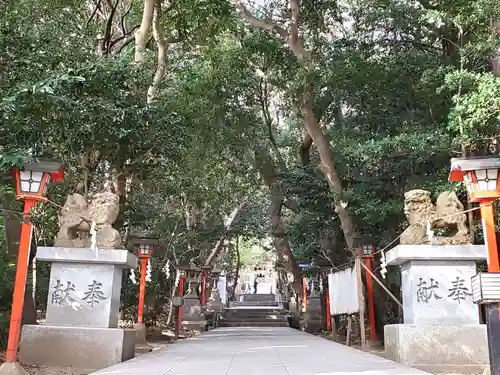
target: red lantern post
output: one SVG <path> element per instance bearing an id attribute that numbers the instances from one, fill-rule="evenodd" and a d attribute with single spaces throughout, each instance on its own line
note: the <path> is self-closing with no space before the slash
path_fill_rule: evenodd
<path id="1" fill-rule="evenodd" d="M 145 301 L 146 281 L 147 265 L 153 250 L 153 246 L 158 244 L 158 240 L 156 238 L 140 237 L 133 237 L 130 241 L 133 245 L 138 245 L 138 255 L 140 263 L 140 282 L 139 287 L 138 310 L 138 315 L 137 324 L 134 325 L 137 335 L 137 344 L 147 344 L 147 331 L 143 321 Z"/>
<path id="2" fill-rule="evenodd" d="M 178 271 L 180 272 L 179 283 L 179 295 L 182 299 L 184 291 L 184 279 L 185 281 L 184 271 Z M 178 307 L 178 311 L 177 328 L 178 332 L 180 332 L 182 327 L 182 303 L 180 303 Z"/>
<path id="3" fill-rule="evenodd" d="M 212 268 L 211 266 L 203 266 L 202 269 L 201 291 L 201 305 L 205 305 L 207 301 L 207 278 Z"/>
<path id="4" fill-rule="evenodd" d="M 367 291 L 368 303 L 369 316 L 370 330 L 370 339 L 374 342 L 376 339 L 375 313 L 374 305 L 373 284 L 372 275 L 368 272 L 366 272 Z M 374 249 L 374 245 L 369 244 L 362 246 L 363 250 L 363 255 L 362 257 L 364 264 L 368 270 L 372 272 L 372 266 Z"/>
<path id="5" fill-rule="evenodd" d="M 20 333 L 27 275 L 32 232 L 33 228 L 28 216 L 36 203 L 45 201 L 47 192 L 48 185 L 51 180 L 57 182 L 64 180 L 64 173 L 60 162 L 45 160 L 40 159 L 36 162 L 26 164 L 22 170 L 16 169 L 12 169 L 16 180 L 16 199 L 20 200 L 24 200 L 24 210 L 22 223 L 13 295 L 9 333 L 5 363 L 0 368 L 0 374 L 26 373 L 17 362 L 17 353 L 20 337 Z"/>
<path id="6" fill-rule="evenodd" d="M 479 203 L 481 213 L 485 244 L 488 252 L 488 277 L 482 278 L 480 273 L 473 277 L 478 283 L 472 282 L 473 295 L 482 295 L 489 292 L 500 296 L 500 292 L 496 287 L 497 283 L 486 285 L 489 278 L 499 276 L 500 270 L 499 254 L 497 245 L 493 205 L 493 201 L 500 198 L 500 186 L 499 179 L 500 157 L 472 157 L 470 158 L 457 158 L 451 159 L 451 169 L 449 177 L 449 182 L 464 182 L 468 191 L 470 201 Z M 486 318 L 491 374 L 500 374 L 500 354 L 497 348 L 500 346 L 500 310 L 497 298 L 485 299 L 480 298 L 474 302 L 486 304 Z M 474 288 L 478 288 L 476 294 Z"/>
<path id="7" fill-rule="evenodd" d="M 307 309 L 307 279 L 305 276 L 302 278 L 303 294 L 303 311 L 305 312 Z"/>

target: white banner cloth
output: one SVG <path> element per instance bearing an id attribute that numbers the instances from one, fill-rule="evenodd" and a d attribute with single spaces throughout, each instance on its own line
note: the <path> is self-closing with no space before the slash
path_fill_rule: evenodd
<path id="1" fill-rule="evenodd" d="M 358 287 L 358 279 L 355 267 L 334 273 L 328 274 L 328 287 L 330 303 L 330 310 L 332 315 L 347 314 L 351 314 L 359 312 Z"/>
<path id="2" fill-rule="evenodd" d="M 218 289 L 222 304 L 225 305 L 226 303 L 226 276 L 219 276 L 217 287 Z"/>

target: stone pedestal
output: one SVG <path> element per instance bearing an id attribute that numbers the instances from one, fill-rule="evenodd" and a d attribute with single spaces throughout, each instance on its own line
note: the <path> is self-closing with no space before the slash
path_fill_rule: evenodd
<path id="1" fill-rule="evenodd" d="M 182 308 L 182 327 L 184 328 L 196 330 L 201 331 L 205 331 L 206 327 L 206 321 L 204 313 L 204 310 L 198 297 L 194 292 L 192 292 L 185 296 Z"/>
<path id="2" fill-rule="evenodd" d="M 44 325 L 23 325 L 19 354 L 21 362 L 30 365 L 68 367 L 89 370 L 97 370 L 132 358 L 134 354 L 136 331 L 117 328 L 119 316 L 120 297 L 123 268 L 136 268 L 137 258 L 126 250 L 104 249 L 93 250 L 86 248 L 61 248 L 39 247 L 37 251 L 37 260 L 52 263 L 48 297 L 46 321 Z"/>
<path id="3" fill-rule="evenodd" d="M 138 323 L 134 324 L 133 328 L 136 333 L 136 344 L 139 346 L 146 346 L 148 345 L 147 340 L 147 328 L 145 324 L 143 323 Z"/>
<path id="4" fill-rule="evenodd" d="M 207 302 L 207 310 L 218 312 L 222 312 L 223 308 L 218 289 L 217 288 L 213 288 L 211 292 L 210 296 Z"/>
<path id="5" fill-rule="evenodd" d="M 479 324 L 479 309 L 472 301 L 471 284 L 471 277 L 476 274 L 476 262 L 487 259 L 485 246 L 460 245 L 434 246 L 430 245 L 400 245 L 386 254 L 387 264 L 391 266 L 401 266 L 404 324 L 387 325 L 384 332 L 386 353 L 389 359 L 430 372 L 453 373 L 475 373 L 486 369 L 489 363 L 486 330 L 485 326 Z"/>
<path id="6" fill-rule="evenodd" d="M 316 333 L 320 331 L 324 328 L 322 320 L 322 315 L 321 296 L 315 293 L 308 298 L 306 311 L 303 316 L 303 330 L 309 333 Z"/>

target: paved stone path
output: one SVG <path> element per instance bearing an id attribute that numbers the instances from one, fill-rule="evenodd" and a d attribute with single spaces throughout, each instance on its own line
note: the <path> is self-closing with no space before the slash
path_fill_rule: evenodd
<path id="1" fill-rule="evenodd" d="M 289 328 L 256 328 L 219 328 L 173 344 L 123 363 L 92 373 L 96 375 L 314 375 L 357 375 L 423 375 L 427 373 L 398 364 L 389 360 Z"/>

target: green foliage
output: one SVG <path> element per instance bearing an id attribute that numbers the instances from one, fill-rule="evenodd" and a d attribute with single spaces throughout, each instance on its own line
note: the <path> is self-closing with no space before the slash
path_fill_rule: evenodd
<path id="1" fill-rule="evenodd" d="M 453 99 L 454 105 L 449 115 L 449 129 L 459 134 L 463 134 L 463 139 L 468 140 L 475 139 L 488 134 L 495 134 L 496 130 L 500 124 L 500 78 L 496 77 L 489 73 L 454 72 L 447 75 L 445 83 L 451 87 L 457 87 L 462 86 L 464 91 L 462 95 L 455 95 Z"/>
<path id="2" fill-rule="evenodd" d="M 10 317 L 10 308 L 12 299 L 13 283 L 15 272 L 15 265 L 9 257 L 4 236 L 4 225 L 3 218 L 0 214 L 0 281 L 1 285 L 0 290 L 0 348 L 6 348 Z"/>
<path id="3" fill-rule="evenodd" d="M 117 16 L 108 24 L 111 9 L 107 3 L 93 13 L 88 4 L 71 0 L 21 0 L 7 7 L 0 3 L 3 16 L 0 30 L 0 168 L 2 175 L 29 158 L 43 156 L 61 159 L 66 167 L 66 182 L 51 185 L 48 198 L 62 205 L 68 192 L 91 194 L 113 188 L 120 196 L 120 217 L 115 226 L 125 235 L 159 236 L 161 248 L 155 255 L 156 265 L 190 259 L 202 264 L 221 235 L 227 240 L 220 261 L 235 269 L 235 239 L 239 238 L 244 261 L 249 261 L 245 251 L 253 245 L 268 249 L 273 240 L 269 220 L 272 187 L 279 186 L 283 194 L 282 218 L 286 237 L 298 261 L 305 262 L 315 257 L 338 265 L 345 260 L 345 248 L 332 195 L 318 167 L 321 161 L 314 146 L 310 148 L 310 163 L 296 162 L 303 139 L 301 106 L 305 76 L 313 84 L 314 111 L 333 147 L 333 159 L 344 186 L 343 197 L 359 232 L 381 246 L 390 242 L 402 231 L 405 221 L 402 205 L 405 190 L 424 187 L 436 194 L 451 187 L 462 193 L 464 188 L 446 183 L 450 158 L 465 151 L 483 155 L 498 149 L 494 140 L 500 120 L 500 82 L 489 71 L 489 61 L 499 46 L 490 22 L 500 12 L 495 0 L 454 1 L 437 4 L 359 0 L 347 4 L 310 0 L 301 2 L 300 34 L 303 46 L 311 52 L 311 67 L 301 66 L 284 41 L 269 32 L 244 23 L 226 0 L 172 2 L 160 18 L 169 44 L 167 71 L 154 102 L 145 100 L 157 62 L 155 40 L 148 42 L 144 65 L 134 65 L 133 33 L 142 16 L 142 3 L 117 1 Z M 34 219 L 39 243 L 51 245 L 57 228 L 57 208 L 50 205 L 36 208 Z M 157 266 L 148 289 L 148 304 L 155 313 L 169 302 L 172 285 Z M 289 17 L 285 2 L 269 1 L 252 9 L 258 17 L 279 22 Z M 122 308 L 129 318 L 136 314 L 137 288 L 124 279 Z M 19 210 L 9 178 L 0 180 L 0 208 Z M 231 227 L 225 229 L 224 218 L 244 201 L 248 202 Z M 47 291 L 48 269 L 40 268 L 39 307 Z M 261 148 L 269 151 L 270 159 L 259 164 L 255 156 Z M 186 211 L 197 211 L 196 223 L 186 225 Z M 261 182 L 263 168 L 271 172 L 272 184 Z M 0 274 L 11 281 L 10 268 Z M 0 308 L 8 309 L 8 300 L 0 301 Z M 111 25 L 110 40 L 106 41 L 107 25 Z"/>

